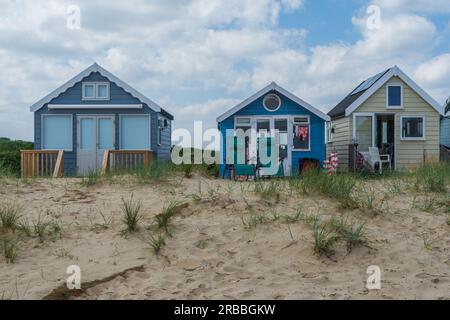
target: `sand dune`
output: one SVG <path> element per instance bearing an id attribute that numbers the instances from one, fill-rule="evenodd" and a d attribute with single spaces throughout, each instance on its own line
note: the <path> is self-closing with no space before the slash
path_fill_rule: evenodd
<path id="1" fill-rule="evenodd" d="M 62 228 L 61 239 L 47 239 L 43 242 L 33 238 L 23 239 L 16 263 L 8 264 L 0 255 L 0 291 L 6 298 L 41 299 L 53 293 L 53 298 L 64 298 L 55 291 L 65 283 L 67 266 L 74 264 L 81 266 L 83 283 L 93 282 L 92 286 L 70 297 L 78 299 L 450 299 L 450 228 L 440 207 L 430 213 L 412 207 L 413 197 L 406 192 L 397 195 L 388 201 L 382 211 L 376 215 L 368 210 L 342 210 L 336 202 L 325 197 L 281 192 L 278 199 L 264 201 L 252 191 L 251 182 L 240 183 L 196 177 L 171 183 L 151 185 L 141 185 L 130 182 L 111 183 L 107 182 L 89 187 L 82 186 L 79 179 L 41 180 L 25 183 L 3 181 L 0 190 L 1 201 L 13 202 L 22 205 L 27 219 L 34 221 L 40 215 L 50 220 L 58 220 Z M 320 214 L 321 220 L 344 215 L 356 223 L 365 223 L 368 246 L 355 247 L 349 254 L 344 243 L 337 243 L 333 257 L 314 255 L 311 226 L 301 221 L 289 225 L 271 217 L 287 214 L 292 215 L 300 206 L 308 214 Z M 165 246 L 159 255 L 154 254 L 148 243 L 150 231 L 146 229 L 166 204 L 175 199 L 190 204 L 173 219 Z M 139 233 L 122 236 L 121 197 L 129 198 L 131 194 L 142 203 L 143 218 Z M 382 290 L 366 289 L 367 266 L 378 265 L 382 272 Z M 241 221 L 256 215 L 266 216 L 271 220 L 246 229 Z M 112 223 L 103 228 L 104 221 L 100 212 L 107 218 L 112 217 Z"/>

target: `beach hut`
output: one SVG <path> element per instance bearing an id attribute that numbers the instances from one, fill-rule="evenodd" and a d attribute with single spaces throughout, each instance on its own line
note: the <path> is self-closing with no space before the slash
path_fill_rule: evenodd
<path id="1" fill-rule="evenodd" d="M 171 140 L 171 124 L 174 117 L 157 104 L 100 66 L 95 63 L 31 106 L 31 110 L 34 114 L 34 151 L 22 152 L 22 174 L 26 176 L 55 175 L 85 175 L 91 172 L 116 167 L 116 169 L 127 169 L 147 164 L 153 160 L 170 160 Z"/>
<path id="2" fill-rule="evenodd" d="M 316 164 L 319 168 L 325 159 L 325 124 L 330 118 L 319 110 L 290 92 L 273 82 L 261 90 L 217 118 L 218 127 L 222 137 L 220 154 L 221 164 L 220 172 L 222 176 L 230 175 L 229 169 L 234 170 L 235 175 L 242 175 L 235 170 L 242 170 L 246 176 L 252 173 L 247 169 L 251 166 L 257 170 L 256 174 L 262 176 L 282 175 L 289 176 L 299 172 L 306 165 Z M 260 148 L 261 138 L 269 142 L 268 150 L 276 150 L 279 167 L 276 171 L 267 169 L 260 161 L 261 155 L 265 153 Z M 229 139 L 236 136 L 239 130 L 243 132 L 254 132 L 246 137 L 243 143 L 234 147 L 235 139 Z M 228 153 L 233 149 L 244 148 L 243 155 L 238 164 Z M 274 140 L 275 132 L 280 139 Z M 272 149 L 271 142 L 276 143 Z"/>
<path id="3" fill-rule="evenodd" d="M 364 81 L 353 90 L 328 113 L 332 120 L 327 125 L 327 155 L 338 152 L 339 158 L 339 170 L 345 171 L 354 169 L 359 155 L 363 155 L 369 163 L 372 162 L 370 158 L 371 150 L 382 158 L 391 161 L 385 166 L 401 170 L 416 167 L 427 161 L 438 160 L 440 153 L 440 118 L 443 113 L 443 107 L 436 101 L 398 67 L 394 66 Z"/>

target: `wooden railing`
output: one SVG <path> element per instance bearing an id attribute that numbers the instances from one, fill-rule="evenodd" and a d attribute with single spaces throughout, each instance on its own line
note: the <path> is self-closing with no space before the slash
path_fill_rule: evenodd
<path id="1" fill-rule="evenodd" d="M 22 177 L 38 177 L 47 176 L 56 178 L 57 177 L 62 177 L 64 174 L 64 151 L 60 150 L 51 151 L 49 150 L 21 150 L 21 173 Z"/>
<path id="2" fill-rule="evenodd" d="M 152 151 L 144 150 L 105 150 L 103 158 L 102 173 L 106 173 L 107 171 L 118 172 L 125 172 L 136 169 L 136 168 L 148 166 L 154 158 L 154 154 Z"/>

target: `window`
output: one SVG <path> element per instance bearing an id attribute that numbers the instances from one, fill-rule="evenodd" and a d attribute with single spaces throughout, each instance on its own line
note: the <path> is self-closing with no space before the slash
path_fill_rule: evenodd
<path id="1" fill-rule="evenodd" d="M 274 94 L 270 94 L 266 95 L 263 101 L 264 108 L 269 111 L 272 112 L 276 111 L 280 108 L 281 104 L 281 100 L 278 95 Z"/>
<path id="2" fill-rule="evenodd" d="M 150 117 L 147 115 L 121 115 L 120 127 L 121 149 L 124 150 L 150 150 Z"/>
<path id="3" fill-rule="evenodd" d="M 110 98 L 110 90 L 109 83 L 105 82 L 85 82 L 82 86 L 82 99 L 85 100 L 109 100 Z"/>
<path id="4" fill-rule="evenodd" d="M 354 143 L 358 144 L 358 150 L 361 152 L 369 152 L 369 147 L 373 146 L 375 141 L 374 138 L 374 126 L 373 122 L 374 116 L 370 114 L 354 114 Z"/>
<path id="5" fill-rule="evenodd" d="M 86 99 L 94 99 L 95 97 L 95 85 L 93 84 L 85 84 L 83 88 L 84 88 L 83 98 Z"/>
<path id="6" fill-rule="evenodd" d="M 391 84 L 387 86 L 387 108 L 403 108 L 403 86 L 400 84 Z"/>
<path id="7" fill-rule="evenodd" d="M 327 129 L 326 133 L 327 139 L 327 143 L 332 143 L 333 141 L 333 137 L 334 129 L 332 123 L 333 122 L 328 122 L 326 127 Z"/>
<path id="8" fill-rule="evenodd" d="M 275 126 L 275 131 L 278 132 L 279 136 L 279 155 L 280 159 L 287 159 L 288 157 L 288 146 L 289 142 L 288 133 L 288 120 L 286 119 L 275 119 L 274 128 Z"/>
<path id="9" fill-rule="evenodd" d="M 293 140 L 294 150 L 299 150 L 308 151 L 310 148 L 310 121 L 309 117 L 295 117 L 293 123 Z"/>
<path id="10" fill-rule="evenodd" d="M 236 118 L 236 124 L 241 125 L 249 125 L 250 127 L 251 123 L 251 118 Z"/>
<path id="11" fill-rule="evenodd" d="M 108 97 L 108 85 L 106 84 L 98 84 L 97 87 L 97 97 L 103 99 L 107 99 Z"/>
<path id="12" fill-rule="evenodd" d="M 269 136 L 270 132 L 271 125 L 270 124 L 270 120 L 268 119 L 257 119 L 256 123 L 257 131 L 257 136 L 260 137 L 265 137 Z"/>
<path id="13" fill-rule="evenodd" d="M 287 119 L 275 119 L 275 131 L 278 131 L 280 138 L 280 144 L 285 145 L 289 144 L 288 143 L 288 123 Z"/>
<path id="14" fill-rule="evenodd" d="M 245 133 L 252 128 L 251 119 L 252 118 L 236 118 L 235 121 L 235 129 L 236 131 L 239 130 L 239 129 L 244 131 L 244 133 Z"/>
<path id="15" fill-rule="evenodd" d="M 115 137 L 114 126 L 114 122 L 113 118 L 99 118 L 98 121 L 98 145 L 99 143 L 98 149 L 103 150 L 110 149 L 114 149 L 115 147 L 115 141 L 114 143 Z"/>
<path id="16" fill-rule="evenodd" d="M 425 116 L 401 116 L 402 135 L 401 136 L 402 140 L 425 140 Z"/>
<path id="17" fill-rule="evenodd" d="M 42 150 L 59 150 L 72 151 L 73 145 L 73 141 L 72 137 L 73 133 L 73 123 L 71 115 L 43 115 L 42 118 Z"/>

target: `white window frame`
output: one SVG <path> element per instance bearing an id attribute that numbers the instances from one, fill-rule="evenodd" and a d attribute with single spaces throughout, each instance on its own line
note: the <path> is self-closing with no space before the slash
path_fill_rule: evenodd
<path id="1" fill-rule="evenodd" d="M 402 83 L 398 82 L 391 82 L 393 83 L 388 83 L 386 86 L 386 108 L 389 109 L 403 109 L 404 103 L 404 88 Z M 400 87 L 400 99 L 401 103 L 400 106 L 393 106 L 389 105 L 389 88 L 391 87 Z"/>
<path id="2" fill-rule="evenodd" d="M 110 99 L 110 83 L 105 81 L 106 82 L 92 82 L 88 81 L 82 83 L 82 100 L 85 101 L 109 101 Z M 98 97 L 98 87 L 101 85 L 106 85 L 107 89 L 107 97 Z M 85 87 L 89 85 L 93 85 L 94 87 L 94 97 L 86 97 L 85 94 Z"/>
<path id="3" fill-rule="evenodd" d="M 71 145 L 70 149 L 64 149 L 65 152 L 73 152 L 73 114 L 42 114 L 41 117 L 41 150 L 55 151 L 57 150 L 52 149 L 48 149 L 44 148 L 44 142 L 45 134 L 44 130 L 45 126 L 44 125 L 45 117 L 70 117 L 72 125 L 71 128 L 70 133 L 70 137 Z"/>
<path id="4" fill-rule="evenodd" d="M 326 133 L 325 131 L 326 137 L 326 143 L 328 144 L 333 143 L 333 124 L 331 121 L 326 123 Z"/>
<path id="5" fill-rule="evenodd" d="M 265 95 L 263 99 L 263 106 L 265 110 L 272 113 L 277 111 L 281 108 L 282 102 L 280 96 L 274 93 L 269 93 Z M 268 109 L 265 104 L 265 102 L 269 96 L 274 96 L 278 98 L 279 104 L 277 108 L 272 110 L 273 109 Z"/>
<path id="6" fill-rule="evenodd" d="M 372 147 L 374 147 L 376 143 L 376 114 L 374 113 L 354 113 L 353 116 L 353 142 L 357 141 L 356 140 L 356 117 L 360 116 L 361 117 L 371 117 L 372 119 Z"/>
<path id="7" fill-rule="evenodd" d="M 307 123 L 297 123 L 295 122 L 295 118 L 307 118 L 308 120 L 308 124 L 307 122 L 308 128 L 308 149 L 299 149 L 295 148 L 293 141 L 294 141 L 294 136 L 291 137 L 292 149 L 292 151 L 303 152 L 310 152 L 311 150 L 311 134 L 312 136 L 311 127 L 311 123 L 310 116 L 308 115 L 294 115 L 296 116 L 292 116 L 291 120 L 292 126 L 291 134 L 293 134 L 293 127 L 297 124 L 301 124 L 305 125 Z"/>
<path id="8" fill-rule="evenodd" d="M 400 133 L 400 137 L 402 141 L 425 141 L 426 139 L 426 116 L 424 115 L 401 115 L 400 118 L 400 128 L 401 132 Z M 423 136 L 421 137 L 404 137 L 403 134 L 403 119 L 405 118 L 421 118 L 423 122 Z"/>
<path id="9" fill-rule="evenodd" d="M 149 127 L 149 151 L 152 151 L 152 144 L 151 125 L 151 114 L 119 114 L 119 150 L 125 150 L 123 151 L 132 150 L 134 149 L 124 149 L 122 146 L 122 118 L 124 117 L 131 116 L 136 117 L 134 116 L 148 117 Z"/>

